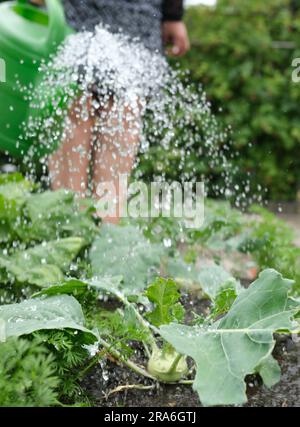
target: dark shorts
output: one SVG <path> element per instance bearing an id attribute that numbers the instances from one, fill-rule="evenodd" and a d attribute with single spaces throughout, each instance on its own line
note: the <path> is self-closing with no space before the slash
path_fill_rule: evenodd
<path id="1" fill-rule="evenodd" d="M 72 27 L 78 31 L 84 30 L 93 31 L 96 25 L 100 23 L 109 26 L 110 32 L 119 32 L 120 30 L 132 38 L 138 38 L 148 49 L 162 51 L 161 28 L 162 13 L 161 8 L 162 0 L 63 0 L 66 16 L 69 23 Z"/>

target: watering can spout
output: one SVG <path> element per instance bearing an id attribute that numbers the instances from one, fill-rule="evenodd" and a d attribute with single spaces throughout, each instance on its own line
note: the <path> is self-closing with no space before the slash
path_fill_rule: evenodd
<path id="1" fill-rule="evenodd" d="M 63 7 L 60 0 L 45 0 L 46 11 L 29 4 L 27 0 L 7 1 L 0 4 L 0 129 L 0 150 L 14 157 L 22 157 L 30 147 L 31 141 L 23 141 L 19 138 L 29 110 L 29 101 L 24 95 L 21 88 L 34 87 L 39 78 L 39 67 L 42 61 L 46 61 L 71 31 L 66 22 Z"/>

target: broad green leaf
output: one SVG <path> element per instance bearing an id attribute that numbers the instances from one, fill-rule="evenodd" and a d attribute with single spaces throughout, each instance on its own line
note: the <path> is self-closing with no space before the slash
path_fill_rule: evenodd
<path id="1" fill-rule="evenodd" d="M 141 323 L 137 320 L 136 313 L 132 306 L 127 306 L 123 310 L 109 311 L 101 310 L 99 313 L 99 320 L 97 323 L 101 336 L 105 336 L 113 342 L 113 346 L 119 346 L 119 344 L 124 351 L 122 340 L 128 349 L 124 348 L 126 352 L 132 353 L 134 351 L 128 345 L 128 341 L 141 341 L 148 342 L 149 334 L 149 330 L 141 325 Z"/>
<path id="2" fill-rule="evenodd" d="M 236 294 L 242 290 L 239 282 L 220 266 L 216 264 L 208 266 L 203 266 L 199 272 L 193 264 L 187 264 L 184 260 L 179 257 L 176 258 L 170 258 L 167 263 L 166 269 L 168 275 L 181 283 L 191 284 L 195 286 L 199 286 L 204 293 L 208 297 L 214 302 L 217 297 L 222 291 L 231 289 Z"/>
<path id="3" fill-rule="evenodd" d="M 20 303 L 0 306 L 0 319 L 5 322 L 5 339 L 12 337 L 16 337 L 29 334 L 37 330 L 60 329 L 68 328 L 78 330 L 85 332 L 89 335 L 94 334 L 84 327 L 84 317 L 81 306 L 74 297 L 66 295 L 61 295 L 52 297 L 40 299 L 34 299 L 26 300 Z"/>
<path id="4" fill-rule="evenodd" d="M 9 257 L 0 257 L 0 268 L 6 271 L 9 279 L 14 278 L 19 282 L 32 284 L 43 287 L 56 282 L 63 280 L 63 271 L 67 269 L 72 261 L 77 255 L 85 243 L 82 238 L 72 237 L 44 243 L 33 247 L 24 251 L 17 252 Z"/>
<path id="5" fill-rule="evenodd" d="M 157 278 L 154 283 L 149 286 L 145 293 L 149 300 L 153 303 L 155 307 L 153 311 L 147 314 L 147 318 L 153 325 L 158 326 L 168 324 L 174 321 L 182 321 L 184 317 L 185 312 L 183 306 L 178 302 L 180 298 L 180 293 L 178 290 L 177 285 L 174 281 L 169 279 Z"/>
<path id="6" fill-rule="evenodd" d="M 123 290 L 122 288 L 123 276 L 116 276 L 108 277 L 110 276 L 107 276 L 103 277 L 94 277 L 90 280 L 88 282 L 89 285 L 99 291 L 99 290 L 116 295 L 117 293 L 117 295 Z"/>
<path id="7" fill-rule="evenodd" d="M 214 264 L 214 265 L 203 267 L 198 274 L 196 282 L 201 286 L 201 288 L 210 299 L 214 300 L 221 290 L 228 289 L 235 289 L 238 293 L 241 289 L 240 285 L 235 278 L 234 278 L 225 270 L 220 266 Z"/>
<path id="8" fill-rule="evenodd" d="M 43 243 L 27 250 L 18 252 L 11 257 L 12 260 L 15 264 L 24 268 L 33 268 L 45 264 L 49 264 L 54 265 L 63 270 L 67 269 L 72 261 L 78 254 L 81 249 L 84 245 L 83 239 L 75 237 L 71 237 Z"/>
<path id="9" fill-rule="evenodd" d="M 123 226 L 103 225 L 100 230 L 100 234 L 95 240 L 90 253 L 93 274 L 97 276 L 114 276 L 119 275 L 123 276 L 124 282 L 124 293 L 129 294 L 143 290 L 154 275 L 158 273 L 160 266 L 160 258 L 164 253 L 164 249 L 159 244 L 152 244 L 147 240 L 139 229 L 133 226 Z"/>
<path id="10" fill-rule="evenodd" d="M 74 195 L 72 192 L 65 190 L 60 190 L 56 191 L 46 191 L 42 193 L 33 194 L 27 202 L 26 207 L 28 212 L 31 219 L 34 223 L 38 221 L 48 220 L 54 217 L 58 218 L 63 216 L 63 214 L 70 215 L 74 208 Z"/>
<path id="11" fill-rule="evenodd" d="M 20 266 L 19 268 L 15 265 L 11 268 L 10 272 L 14 271 L 16 272 L 16 276 L 19 282 L 27 283 L 30 284 L 35 285 L 39 287 L 43 287 L 47 286 L 52 283 L 58 282 L 63 280 L 64 276 L 61 270 L 57 266 L 49 264 L 50 265 L 43 265 L 31 268 L 32 269 L 22 269 Z"/>
<path id="12" fill-rule="evenodd" d="M 8 218 L 4 219 L 2 219 L 4 218 L 0 219 L 0 243 L 7 243 L 12 241 L 15 235 L 15 230 L 12 229 L 10 222 Z"/>
<path id="13" fill-rule="evenodd" d="M 62 272 L 59 268 L 54 265 L 40 265 L 35 267 L 33 266 L 30 268 L 25 268 L 20 264 L 15 263 L 12 256 L 11 258 L 0 258 L 0 268 L 3 284 L 12 281 L 13 283 L 16 279 L 20 283 L 25 283 L 34 285 L 42 287 L 47 286 L 52 283 L 58 282 L 62 280 L 64 276 Z"/>
<path id="14" fill-rule="evenodd" d="M 75 236 L 83 238 L 87 245 L 92 243 L 94 239 L 95 235 L 99 233 L 99 228 L 94 222 L 89 211 L 81 211 L 74 214 L 61 225 L 61 233 L 71 236 Z"/>
<path id="15" fill-rule="evenodd" d="M 186 263 L 182 258 L 178 257 L 174 258 L 169 258 L 167 263 L 166 270 L 168 275 L 176 280 L 177 279 L 184 282 L 185 281 L 189 281 L 196 282 L 197 280 L 197 271 L 194 265 Z"/>
<path id="16" fill-rule="evenodd" d="M 9 183 L 15 183 L 22 182 L 25 180 L 23 176 L 18 172 L 14 172 L 16 173 L 4 173 L 0 174 L 0 184 L 1 186 L 5 185 Z"/>
<path id="17" fill-rule="evenodd" d="M 63 282 L 59 284 L 54 285 L 44 289 L 39 292 L 35 293 L 32 297 L 40 297 L 43 295 L 52 296 L 64 294 L 67 295 L 72 294 L 77 296 L 78 295 L 83 293 L 87 290 L 88 286 L 88 284 L 87 283 L 80 280 L 75 279 L 71 279 Z"/>
<path id="18" fill-rule="evenodd" d="M 77 296 L 85 292 L 90 288 L 99 291 L 103 291 L 109 293 L 113 295 L 121 295 L 120 285 L 122 281 L 122 276 L 117 276 L 113 277 L 94 278 L 86 281 L 82 280 L 75 279 L 71 279 L 63 281 L 61 283 L 50 286 L 34 294 L 32 297 L 40 297 L 43 295 L 51 296 L 63 294 L 72 294 Z"/>
<path id="19" fill-rule="evenodd" d="M 6 324 L 4 320 L 0 318 L 0 343 L 6 341 Z"/>
<path id="20" fill-rule="evenodd" d="M 25 241 L 35 240 L 39 241 L 46 240 L 52 240 L 58 237 L 68 237 L 70 236 L 83 237 L 87 243 L 91 243 L 96 232 L 97 228 L 91 216 L 90 210 L 80 210 L 78 204 L 75 200 L 75 196 L 72 192 L 64 190 L 59 190 L 54 192 L 50 191 L 31 195 L 27 200 L 25 208 L 26 218 L 20 225 L 17 230 L 20 237 Z"/>
<path id="21" fill-rule="evenodd" d="M 29 181 L 24 179 L 17 181 L 9 180 L 0 185 L 0 219 L 9 219 L 7 220 L 12 221 L 21 215 L 21 208 L 22 208 L 26 200 L 29 196 L 33 186 Z"/>
<path id="22" fill-rule="evenodd" d="M 281 374 L 281 370 L 279 365 L 277 361 L 274 359 L 272 355 L 270 355 L 264 360 L 263 360 L 261 364 L 257 367 L 257 371 L 261 377 L 266 387 L 270 388 L 272 387 L 280 381 Z"/>
<path id="23" fill-rule="evenodd" d="M 274 332 L 281 330 L 291 330 L 293 325 L 291 318 L 296 310 L 288 307 L 288 292 L 293 282 L 282 278 L 282 274 L 270 269 L 262 272 L 259 277 L 248 289 L 243 291 L 237 298 L 227 315 L 220 320 L 207 327 L 192 327 L 173 324 L 160 327 L 162 337 L 172 345 L 178 352 L 192 357 L 197 364 L 197 372 L 193 387 L 199 394 L 202 403 L 207 406 L 212 405 L 227 405 L 242 404 L 246 402 L 246 386 L 244 379 L 246 375 L 254 373 L 271 353 L 275 344 L 273 337 Z"/>

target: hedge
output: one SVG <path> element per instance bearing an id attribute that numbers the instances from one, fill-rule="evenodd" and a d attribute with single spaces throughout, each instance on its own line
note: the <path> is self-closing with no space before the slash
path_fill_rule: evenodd
<path id="1" fill-rule="evenodd" d="M 250 172 L 253 179 L 268 189 L 268 198 L 275 200 L 293 200 L 300 185 L 300 85 L 292 82 L 292 60 L 300 56 L 300 1 L 276 0 L 219 0 L 216 7 L 199 6 L 189 8 L 185 16 L 190 35 L 192 48 L 188 55 L 180 61 L 180 67 L 191 69 L 190 80 L 203 84 L 215 112 L 225 126 L 231 126 L 235 148 L 240 154 L 237 162 L 241 170 Z"/>

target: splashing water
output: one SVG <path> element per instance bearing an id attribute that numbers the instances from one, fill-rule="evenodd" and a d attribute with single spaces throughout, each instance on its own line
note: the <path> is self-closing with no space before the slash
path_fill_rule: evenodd
<path id="1" fill-rule="evenodd" d="M 137 177 L 157 180 L 172 179 L 187 181 L 205 181 L 207 190 L 211 194 L 233 199 L 239 208 L 262 198 L 252 187 L 250 177 L 246 174 L 241 178 L 241 172 L 233 164 L 234 151 L 227 131 L 221 129 L 201 88 L 186 84 L 185 76 L 169 67 L 166 60 L 159 52 L 154 53 L 147 49 L 137 40 L 131 40 L 122 33 L 112 34 L 106 26 L 98 25 L 93 33 L 88 31 L 69 36 L 49 63 L 41 67 L 41 81 L 31 99 L 32 113 L 21 138 L 35 141 L 26 157 L 26 161 L 32 174 L 36 155 L 42 145 L 50 152 L 56 147 L 69 144 L 69 157 L 62 159 L 66 149 L 59 148 L 50 168 L 50 178 L 60 185 L 66 184 L 60 176 L 62 165 L 69 167 L 71 172 L 81 176 L 80 189 L 68 181 L 70 188 L 87 194 L 88 187 L 93 190 L 82 176 L 82 170 L 86 168 L 86 174 L 98 182 L 131 170 L 134 163 L 139 166 L 134 170 Z M 83 131 L 79 136 L 81 143 L 74 144 L 79 123 Z M 43 171 L 47 171 L 47 158 L 43 157 L 40 161 L 43 166 Z M 141 154 L 136 162 L 138 147 Z M 235 184 L 238 176 L 239 185 Z"/>

